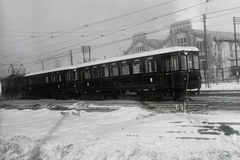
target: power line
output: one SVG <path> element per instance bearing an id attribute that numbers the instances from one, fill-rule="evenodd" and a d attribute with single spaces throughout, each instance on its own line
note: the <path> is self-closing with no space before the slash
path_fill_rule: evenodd
<path id="1" fill-rule="evenodd" d="M 207 15 L 213 14 L 221 12 L 223 12 L 231 10 L 239 9 L 240 7 L 240 6 L 236 7 L 235 7 L 222 10 L 211 12 L 207 13 Z"/>
<path id="2" fill-rule="evenodd" d="M 115 31 L 104 35 L 102 35 L 99 37 L 94 38 L 83 42 L 81 43 L 74 44 L 66 47 L 64 47 L 64 49 L 72 47 L 88 42 L 98 39 L 99 39 L 106 36 L 116 33 L 120 31 L 127 30 L 127 29 L 135 27 L 149 22 L 154 21 L 161 18 L 177 13 L 188 9 L 193 8 L 200 5 L 204 4 L 205 3 L 200 3 L 196 5 L 195 5 L 182 9 L 181 9 L 177 11 L 165 14 L 160 16 L 154 17 L 150 19 L 144 21 L 133 25 L 126 28 Z M 60 50 L 55 50 L 51 52 L 59 51 Z M 129 39 L 128 37 L 127 39 Z"/>
<path id="3" fill-rule="evenodd" d="M 159 4 L 154 6 L 150 7 L 140 10 L 132 12 L 119 16 L 111 18 L 101 21 L 93 23 L 89 25 L 85 25 L 84 27 L 89 27 L 89 26 L 98 24 L 109 21 L 115 19 L 130 15 L 136 13 L 144 11 L 150 9 L 164 5 L 175 1 L 177 0 L 174 0 L 169 2 Z M 49 46 L 43 47 L 36 49 L 31 50 L 27 52 L 24 52 L 25 54 L 29 52 L 43 49 L 51 47 L 57 45 L 68 42 L 76 40 L 81 38 L 83 37 L 80 37 L 66 41 L 55 44 Z M 33 44 L 47 40 L 45 39 L 40 41 L 39 41 L 29 44 L 17 47 L 18 48 L 19 48 L 31 45 L 32 44 Z M 14 49 L 6 50 L 8 51 L 16 49 L 17 48 L 12 48 Z M 60 50 L 62 50 L 61 48 Z M 59 51 L 58 49 L 57 51 Z"/>
<path id="4" fill-rule="evenodd" d="M 177 1 L 178 0 L 173 0 L 171 1 L 155 5 L 150 7 L 135 11 L 129 13 L 114 17 L 107 19 L 97 22 L 91 24 L 87 24 L 81 27 L 74 28 L 72 29 L 67 29 L 70 30 L 70 31 L 62 33 L 62 34 L 56 36 L 61 36 L 75 31 L 80 30 L 87 27 L 103 23 L 113 20 L 127 16 L 129 16 L 129 15 L 137 13 L 151 9 L 161 6 Z M 32 43 L 22 46 L 17 47 L 9 50 L 4 51 L 4 52 L 13 50 L 19 48 L 30 45 L 34 44 L 36 43 Z M 51 39 L 52 38 L 49 38 L 36 42 L 37 43 Z M 36 37 L 32 37 L 32 38 L 41 37 L 43 36 L 34 36 Z M 58 31 L 57 33 L 59 33 Z M 46 35 L 45 33 L 44 35 Z"/>
<path id="5" fill-rule="evenodd" d="M 58 56 L 65 53 L 68 51 L 65 51 L 59 54 L 55 55 L 54 55 L 50 57 L 46 58 L 45 59 L 33 62 L 27 63 L 27 65 L 29 64 L 33 64 L 34 65 L 30 65 L 33 66 L 42 62 L 43 61 L 48 61 L 56 58 L 65 57 L 69 55 Z M 132 37 L 128 37 L 130 38 L 123 39 L 116 41 L 103 44 L 92 47 L 95 49 L 110 45 L 112 44 L 121 42 L 132 39 Z M 157 32 L 166 30 L 170 28 L 170 26 L 165 26 L 165 27 L 151 31 L 147 34 L 152 34 Z M 197 16 L 196 16 L 190 19 L 194 19 L 200 16 L 201 15 Z M 78 49 L 71 49 L 74 50 L 80 50 Z"/>
<path id="6" fill-rule="evenodd" d="M 120 31 L 135 27 L 136 26 L 144 24 L 158 19 L 161 18 L 168 16 L 172 14 L 174 14 L 188 9 L 193 8 L 202 4 L 203 4 L 205 3 L 200 3 L 196 5 L 195 5 L 182 9 L 181 9 L 177 11 L 173 12 L 163 15 L 156 17 L 151 18 L 153 19 L 149 19 L 145 21 L 135 25 L 129 27 L 124 29 L 121 29 Z M 103 37 L 106 36 L 119 32 L 119 30 L 102 36 L 100 37 L 95 38 L 84 42 L 80 43 L 65 47 L 61 49 L 60 50 L 69 48 L 74 46 L 79 45 L 83 43 L 84 43 L 98 39 Z M 57 50 L 51 51 L 51 53 L 57 51 L 59 51 L 59 49 Z M 121 40 L 119 41 L 123 41 L 125 40 Z M 48 51 L 47 53 L 49 53 Z"/>
<path id="7" fill-rule="evenodd" d="M 210 19 L 224 16 L 238 12 L 240 11 L 235 11 L 233 12 L 223 14 L 210 17 L 207 18 Z M 239 6 L 239 8 L 240 8 L 240 7 Z"/>
<path id="8" fill-rule="evenodd" d="M 199 4 L 185 8 L 180 10 L 163 15 L 155 17 L 139 22 L 135 23 L 131 25 L 129 25 L 129 27 L 122 29 L 116 31 L 108 34 L 102 35 L 99 37 L 94 38 L 83 42 L 82 43 L 78 43 L 70 46 L 65 47 L 61 49 L 56 50 L 49 52 L 46 53 L 50 53 L 55 52 L 57 51 L 68 48 L 88 42 L 101 38 L 107 36 L 111 35 L 118 32 L 132 28 L 143 24 L 148 23 L 150 22 L 158 19 L 161 18 L 177 13 L 188 9 L 193 8 L 202 4 L 204 3 L 199 3 Z M 43 49 L 47 48 L 64 43 L 72 41 L 83 37 L 78 37 L 80 38 L 77 38 L 62 42 L 52 45 L 32 50 L 31 51 L 34 51 Z M 124 15 L 123 16 L 126 16 L 130 14 L 136 13 L 141 11 L 143 10 L 139 10 L 139 11 L 132 12 Z M 102 22 L 109 21 L 111 19 L 111 20 L 114 18 L 111 18 L 109 19 L 101 21 Z M 166 3 L 162 3 L 164 4 L 160 4 L 157 6 L 161 5 L 168 4 Z M 149 9 L 154 7 L 148 7 L 150 8 L 146 8 Z M 122 17 L 122 16 L 120 16 L 116 18 Z M 147 9 L 142 9 L 145 10 Z M 23 52 L 26 53 L 27 53 L 27 52 Z M 119 26 L 118 28 L 120 28 Z M 28 53 L 29 52 L 30 52 L 29 50 Z"/>

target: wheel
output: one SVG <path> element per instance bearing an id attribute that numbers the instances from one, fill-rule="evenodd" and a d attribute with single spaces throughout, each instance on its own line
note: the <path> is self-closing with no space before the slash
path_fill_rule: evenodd
<path id="1" fill-rule="evenodd" d="M 161 92 L 158 97 L 158 101 L 163 101 L 163 94 Z"/>
<path id="2" fill-rule="evenodd" d="M 115 94 L 111 96 L 113 100 L 114 99 L 117 99 L 119 97 L 117 96 L 119 95 Z"/>
<path id="3" fill-rule="evenodd" d="M 180 92 L 175 92 L 173 96 L 173 100 L 176 101 L 180 98 L 181 95 Z"/>
<path id="4" fill-rule="evenodd" d="M 104 97 L 101 93 L 99 96 L 99 100 L 104 100 Z"/>
<path id="5" fill-rule="evenodd" d="M 105 101 L 107 98 L 109 97 L 107 95 L 103 95 Z"/>

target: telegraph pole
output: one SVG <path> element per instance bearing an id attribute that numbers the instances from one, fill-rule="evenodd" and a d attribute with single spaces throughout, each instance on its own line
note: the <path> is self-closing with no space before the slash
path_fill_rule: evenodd
<path id="1" fill-rule="evenodd" d="M 92 47 L 88 46 L 89 56 L 89 62 L 91 62 L 91 48 Z"/>
<path id="2" fill-rule="evenodd" d="M 205 59 L 205 76 L 206 74 L 205 79 L 206 77 L 205 81 L 207 82 L 205 82 L 208 88 L 209 86 L 210 88 L 209 83 L 209 76 L 208 67 L 208 63 L 207 48 L 207 40 L 206 25 L 206 14 L 203 14 L 203 18 L 204 28 L 204 45 Z"/>
<path id="3" fill-rule="evenodd" d="M 73 66 L 73 59 L 72 54 L 72 50 L 70 50 L 70 56 L 71 66 Z"/>
<path id="4" fill-rule="evenodd" d="M 91 46 L 82 46 L 83 60 L 84 63 L 89 62 L 91 62 Z M 88 53 L 89 53 L 88 58 L 86 58 L 85 54 Z"/>
<path id="5" fill-rule="evenodd" d="M 240 18 L 238 17 L 233 17 L 234 30 L 234 34 L 235 46 L 235 50 L 236 64 L 236 72 L 237 84 L 239 84 L 239 74 L 238 61 L 237 48 L 237 44 L 236 29 L 236 23 L 239 22 L 240 22 Z"/>

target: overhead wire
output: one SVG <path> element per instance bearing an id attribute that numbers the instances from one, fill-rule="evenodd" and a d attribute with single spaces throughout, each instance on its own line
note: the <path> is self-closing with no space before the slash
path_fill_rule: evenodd
<path id="1" fill-rule="evenodd" d="M 226 11 L 225 9 L 224 11 Z M 218 12 L 220 12 L 219 10 Z M 228 8 L 228 10 L 229 10 L 229 9 Z M 216 12 L 215 11 L 215 13 L 216 13 Z"/>
<path id="2" fill-rule="evenodd" d="M 80 43 L 78 43 L 65 47 L 64 48 L 51 51 L 51 53 L 54 52 L 64 49 L 70 48 L 78 45 L 83 44 L 87 42 L 93 41 L 109 35 L 125 30 L 127 30 L 127 29 L 135 27 L 143 24 L 148 23 L 152 21 L 154 21 L 161 18 L 174 14 L 188 9 L 193 8 L 200 5 L 204 4 L 205 3 L 200 3 L 196 5 L 195 5 L 182 9 L 180 9 L 180 10 L 165 14 L 160 16 L 154 17 L 150 19 L 148 19 L 144 21 L 142 21 L 136 24 L 130 26 L 123 29 L 120 29 L 110 33 L 103 35 L 100 36 L 89 40 L 84 41 Z M 48 53 L 50 52 L 45 52 Z"/>
<path id="3" fill-rule="evenodd" d="M 105 36 L 110 35 L 114 33 L 116 33 L 120 31 L 135 27 L 136 26 L 144 24 L 158 19 L 161 18 L 177 13 L 188 9 L 193 8 L 200 5 L 204 4 L 205 3 L 200 3 L 196 5 L 195 5 L 182 9 L 179 10 L 174 12 L 168 13 L 167 14 L 155 17 L 154 17 L 151 19 L 149 19 L 145 21 L 140 23 L 141 24 L 136 24 L 132 26 L 128 27 L 124 29 L 118 30 L 114 32 L 104 35 Z M 83 41 L 85 42 L 80 43 L 81 44 L 94 40 L 104 37 L 102 36 L 100 37 L 98 37 L 87 41 Z M 69 48 L 74 46 L 79 45 L 79 43 L 77 44 L 72 45 L 70 46 L 62 48 L 64 49 Z M 51 51 L 51 53 L 57 51 L 59 51 L 59 49 L 57 50 Z M 122 39 L 121 41 L 123 41 Z M 62 50 L 61 48 L 60 50 Z"/>
<path id="4" fill-rule="evenodd" d="M 164 3 L 154 6 L 150 7 L 140 10 L 129 13 L 116 17 L 105 20 L 98 22 L 92 24 L 97 24 L 101 22 L 104 22 L 125 16 L 136 13 L 149 9 L 154 8 L 158 6 L 164 5 L 169 3 L 172 2 L 177 1 L 175 0 L 173 1 L 169 1 L 171 2 Z M 159 16 L 156 18 L 146 20 L 132 24 L 130 25 L 133 25 L 124 29 L 122 30 L 124 30 L 135 27 L 136 26 L 144 24 L 157 19 L 158 18 L 159 18 L 169 15 L 173 14 L 176 12 L 168 14 L 167 15 Z M 51 47 L 57 45 L 68 42 L 81 38 L 83 37 L 78 37 L 80 38 L 77 38 L 66 41 L 58 43 L 44 47 L 43 47 L 25 52 L 23 53 L 29 53 L 30 51 L 34 51 L 43 49 Z M 101 35 L 100 37 L 96 38 L 91 39 L 90 41 L 91 41 L 97 39 L 101 38 L 101 37 L 108 36 L 112 34 L 116 33 L 120 31 L 123 31 L 121 30 L 116 30 L 118 31 L 105 35 Z M 79 43 L 82 44 L 88 42 L 90 42 L 88 41 L 84 41 L 83 43 Z M 65 49 L 70 47 L 66 47 L 62 48 Z M 59 51 L 59 50 L 55 50 L 52 52 L 58 51 Z M 182 9 L 184 10 L 188 9 L 187 7 L 186 9 Z M 74 45 L 70 46 L 71 47 L 76 45 Z M 181 9 L 179 12 L 182 11 Z M 177 10 L 176 14 L 178 12 Z M 79 44 L 75 44 L 78 45 L 79 45 Z M 192 8 L 191 6 L 190 8 Z M 119 28 L 118 26 L 117 28 Z M 62 50 L 61 48 L 60 51 L 61 50 Z"/>
<path id="5" fill-rule="evenodd" d="M 56 36 L 61 36 L 66 34 L 71 33 L 75 31 L 83 29 L 87 27 L 103 23 L 113 20 L 127 16 L 147 10 L 161 6 L 177 1 L 178 0 L 173 0 L 163 3 L 155 5 L 150 7 L 135 11 L 129 13 L 114 17 L 110 18 L 100 21 L 89 24 L 87 24 L 81 27 L 78 27 L 73 29 L 69 29 L 67 30 L 71 30 L 70 31 L 62 33 L 62 34 Z M 4 52 L 13 50 L 19 48 L 34 44 L 36 43 L 30 43 L 28 44 L 14 48 L 13 49 L 5 50 Z M 52 38 L 48 38 L 46 39 L 35 42 L 37 43 L 51 39 Z M 42 37 L 40 36 L 39 36 L 37 37 Z"/>

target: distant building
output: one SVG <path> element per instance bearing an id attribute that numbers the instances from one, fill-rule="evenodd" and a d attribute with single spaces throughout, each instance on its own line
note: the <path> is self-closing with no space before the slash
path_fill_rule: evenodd
<path id="1" fill-rule="evenodd" d="M 205 80 L 206 56 L 204 49 L 204 30 L 196 30 L 192 29 L 191 21 L 186 20 L 175 23 L 170 26 L 170 33 L 168 37 L 163 41 L 159 40 L 146 39 L 146 33 L 137 34 L 133 36 L 133 42 L 130 47 L 126 50 L 124 54 L 132 54 L 140 52 L 169 47 L 174 46 L 195 46 L 199 49 L 200 57 L 200 67 L 202 71 L 202 76 Z M 222 79 L 229 77 L 230 73 L 229 68 L 235 66 L 236 66 L 236 59 L 235 54 L 234 39 L 233 32 L 209 31 L 207 31 L 207 59 L 208 69 L 211 70 L 211 80 L 214 81 L 219 77 Z M 238 66 L 240 66 L 240 55 L 238 58 Z M 240 49 L 238 45 L 238 56 L 240 53 Z M 220 74 L 218 74 L 218 70 L 221 70 Z M 225 70 L 223 73 L 223 68 Z"/>
<path id="2" fill-rule="evenodd" d="M 155 50 L 161 48 L 162 48 L 161 43 L 163 41 L 156 39 L 147 39 L 146 37 L 147 33 L 139 33 L 133 36 L 133 41 L 131 45 L 124 53 L 124 55 L 133 54 L 142 52 L 146 51 Z"/>

